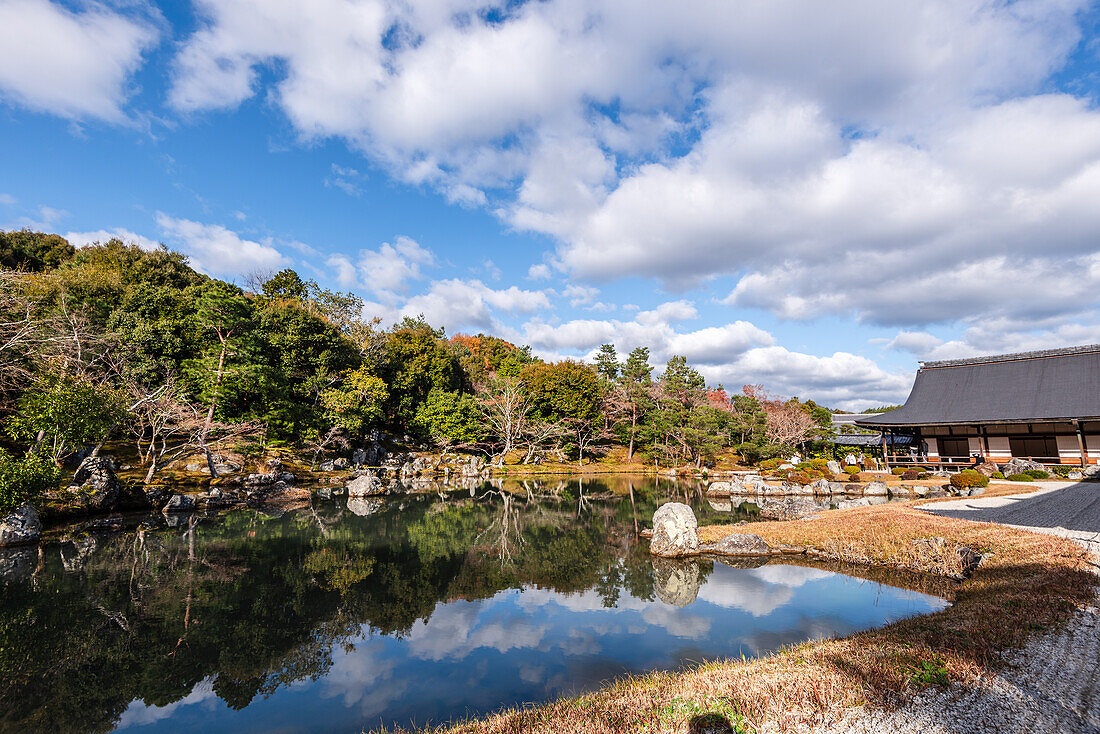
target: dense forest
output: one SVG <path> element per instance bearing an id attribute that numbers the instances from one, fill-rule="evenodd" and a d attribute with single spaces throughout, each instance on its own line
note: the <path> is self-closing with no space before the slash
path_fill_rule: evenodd
<path id="1" fill-rule="evenodd" d="M 604 345 L 591 365 L 576 361 L 543 362 L 525 348 L 486 334 L 448 336 L 420 318 L 408 318 L 387 328 L 363 313 L 363 302 L 352 294 L 329 291 L 289 270 L 249 276 L 242 286 L 210 278 L 190 268 L 184 255 L 162 248 L 150 252 L 117 240 L 77 249 L 60 236 L 23 230 L 0 233 L 0 443 L 0 504 L 6 509 L 56 483 L 66 462 L 115 440 L 132 444 L 148 481 L 180 458 L 202 455 L 215 477 L 214 453 L 230 446 L 257 454 L 274 447 L 289 447 L 315 460 L 353 449 L 378 430 L 406 443 L 445 450 L 479 452 L 499 462 L 577 461 L 618 449 L 628 461 L 703 466 L 723 451 L 736 451 L 746 462 L 774 457 L 829 429 L 829 411 L 813 403 L 770 396 L 758 385 L 733 392 L 707 385 L 701 374 L 678 355 L 655 371 L 647 347 L 637 347 L 622 362 L 613 344 Z"/>

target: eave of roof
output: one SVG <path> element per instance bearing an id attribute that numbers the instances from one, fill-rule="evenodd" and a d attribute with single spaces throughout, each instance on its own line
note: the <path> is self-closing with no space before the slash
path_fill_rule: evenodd
<path id="1" fill-rule="evenodd" d="M 879 415 L 857 420 L 855 424 L 865 428 L 1006 423 L 1034 423 L 1100 419 L 1100 344 L 1062 349 L 961 360 L 927 363 L 918 370 L 910 396 L 902 407 Z"/>

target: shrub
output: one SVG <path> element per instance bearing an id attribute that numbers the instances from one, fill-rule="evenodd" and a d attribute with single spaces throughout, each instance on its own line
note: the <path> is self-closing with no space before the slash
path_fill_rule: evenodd
<path id="1" fill-rule="evenodd" d="M 810 464 L 811 464 L 813 468 L 819 471 L 823 471 L 827 469 L 828 460 L 824 458 L 816 458 L 811 460 Z"/>
<path id="2" fill-rule="evenodd" d="M 983 488 L 989 485 L 989 479 L 975 471 L 970 470 L 966 470 L 953 475 L 950 479 L 950 484 L 954 487 L 959 489 L 970 488 Z"/>
<path id="3" fill-rule="evenodd" d="M 4 515 L 25 502 L 33 501 L 44 492 L 55 488 L 62 472 L 48 456 L 33 453 L 19 459 L 0 449 L 0 514 Z"/>
<path id="4" fill-rule="evenodd" d="M 1050 478 L 1050 473 L 1044 470 L 1028 470 L 1022 473 L 1027 475 L 1037 480 Z"/>
<path id="5" fill-rule="evenodd" d="M 802 485 L 809 484 L 821 477 L 814 477 L 812 472 L 802 471 L 796 471 L 794 472 L 789 472 L 787 476 L 788 481 Z"/>
<path id="6" fill-rule="evenodd" d="M 1025 482 L 1031 482 L 1035 481 L 1033 477 L 1028 474 L 1024 473 L 1020 473 L 1007 477 L 1008 481 Z"/>
<path id="7" fill-rule="evenodd" d="M 1005 479 L 1005 475 L 1000 471 L 996 471 L 991 474 L 990 479 L 998 479 L 1002 480 Z"/>
<path id="8" fill-rule="evenodd" d="M 896 467 L 890 471 L 894 476 L 899 476 L 905 473 L 908 469 L 904 467 Z"/>
<path id="9" fill-rule="evenodd" d="M 846 473 L 853 476 L 858 475 L 861 470 L 858 466 L 847 466 L 843 469 Z"/>
<path id="10" fill-rule="evenodd" d="M 772 470 L 778 468 L 783 462 L 779 459 L 772 458 L 774 459 L 768 459 L 760 463 L 760 468 L 767 470 Z"/>
<path id="11" fill-rule="evenodd" d="M 927 471 L 922 471 L 918 473 L 917 479 L 927 479 L 931 476 L 930 475 Z"/>
<path id="12" fill-rule="evenodd" d="M 922 473 L 916 470 L 911 469 L 907 470 L 900 475 L 902 479 L 907 480 L 911 480 L 918 479 L 922 477 Z"/>

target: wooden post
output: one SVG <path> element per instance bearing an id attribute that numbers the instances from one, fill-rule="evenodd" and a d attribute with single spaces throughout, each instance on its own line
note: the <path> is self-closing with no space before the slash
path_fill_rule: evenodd
<path id="1" fill-rule="evenodd" d="M 1082 466 L 1083 470 L 1088 464 L 1088 453 L 1086 448 L 1082 425 L 1081 421 L 1075 421 L 1076 433 L 1078 439 Z"/>
<path id="2" fill-rule="evenodd" d="M 989 457 L 990 453 L 987 431 L 985 425 L 979 425 L 977 427 L 981 441 L 983 462 L 991 461 Z"/>
<path id="3" fill-rule="evenodd" d="M 890 470 L 890 465 L 889 458 L 887 452 L 887 443 L 886 439 L 887 429 L 884 429 L 881 435 L 882 444 L 882 448 L 884 467 L 887 472 L 891 471 Z"/>

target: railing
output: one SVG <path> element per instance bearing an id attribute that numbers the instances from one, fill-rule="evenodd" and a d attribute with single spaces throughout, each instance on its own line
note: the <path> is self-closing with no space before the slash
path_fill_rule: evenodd
<path id="1" fill-rule="evenodd" d="M 1048 466 L 1081 466 L 1081 457 L 1023 456 L 953 457 L 915 457 L 903 455 L 894 456 L 888 455 L 887 461 L 891 468 L 895 467 L 916 466 L 941 467 L 947 469 L 960 469 L 975 466 L 986 461 L 1002 464 L 1006 463 L 1012 459 L 1023 459 L 1036 462 Z M 1094 454 L 1089 454 L 1089 463 L 1096 463 L 1096 458 Z"/>

